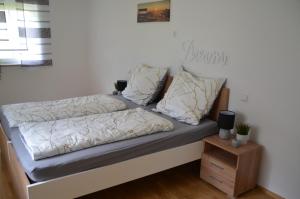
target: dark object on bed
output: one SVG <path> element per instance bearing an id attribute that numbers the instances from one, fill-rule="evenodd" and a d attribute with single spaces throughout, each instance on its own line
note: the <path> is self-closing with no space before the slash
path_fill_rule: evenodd
<path id="1" fill-rule="evenodd" d="M 115 84 L 115 88 L 119 93 L 123 91 L 127 86 L 127 80 L 117 80 L 117 82 Z"/>

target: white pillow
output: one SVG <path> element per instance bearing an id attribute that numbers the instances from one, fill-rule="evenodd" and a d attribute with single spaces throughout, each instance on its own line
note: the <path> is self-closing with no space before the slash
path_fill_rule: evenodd
<path id="1" fill-rule="evenodd" d="M 225 81 L 225 79 L 220 79 L 204 77 L 199 77 L 195 76 L 190 73 L 185 71 L 181 71 L 175 75 L 173 81 L 165 95 L 163 99 L 157 104 L 156 111 L 160 112 L 176 119 L 183 122 L 194 125 L 198 125 L 201 118 L 208 114 L 221 88 Z"/>
<path id="2" fill-rule="evenodd" d="M 126 88 L 122 93 L 124 97 L 140 105 L 147 105 L 147 104 L 155 99 L 159 93 L 160 88 L 161 90 L 161 85 L 165 79 L 168 69 L 164 68 L 154 67 L 146 65 L 145 65 L 138 67 L 133 71 L 129 80 Z"/>

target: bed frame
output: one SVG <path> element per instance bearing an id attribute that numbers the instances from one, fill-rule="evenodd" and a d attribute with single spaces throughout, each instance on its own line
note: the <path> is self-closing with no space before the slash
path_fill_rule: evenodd
<path id="1" fill-rule="evenodd" d="M 26 175 L 17 157 L 11 142 L 8 139 L 3 129 L 0 124 L 0 139 L 2 164 L 9 177 L 18 198 L 23 199 L 70 199 L 82 196 L 140 178 L 165 170 L 200 159 L 202 152 L 202 141 L 197 142 L 181 146 L 142 156 L 110 165 L 97 168 L 74 174 L 42 182 L 31 184 Z M 215 102 L 212 110 L 210 116 L 213 120 L 217 120 L 217 118 L 219 111 L 228 109 L 229 95 L 229 88 L 223 88 Z M 172 77 L 168 77 L 163 93 L 165 93 L 172 81 Z"/>

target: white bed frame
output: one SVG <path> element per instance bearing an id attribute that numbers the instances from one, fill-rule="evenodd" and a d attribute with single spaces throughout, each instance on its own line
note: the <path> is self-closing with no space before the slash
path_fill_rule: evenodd
<path id="1" fill-rule="evenodd" d="M 28 198 L 33 199 L 69 199 L 81 196 L 101 190 L 149 175 L 180 165 L 199 159 L 200 159 L 202 150 L 202 141 L 194 143 L 171 149 L 151 154 L 103 167 L 87 171 L 48 181 L 27 186 L 28 190 Z"/>
<path id="2" fill-rule="evenodd" d="M 12 144 L 8 139 L 0 124 L 0 136 L 1 156 L 3 164 L 12 182 L 14 190 L 17 195 L 20 199 L 70 199 L 82 196 L 140 178 L 165 170 L 200 159 L 202 152 L 202 141 L 197 142 L 166 150 L 135 158 L 110 165 L 58 178 L 51 180 L 38 183 L 30 184 L 24 170 L 19 162 Z M 215 121 L 220 110 L 226 110 L 228 107 L 229 93 L 229 89 L 223 88 L 215 104 L 211 114 L 211 116 Z"/>

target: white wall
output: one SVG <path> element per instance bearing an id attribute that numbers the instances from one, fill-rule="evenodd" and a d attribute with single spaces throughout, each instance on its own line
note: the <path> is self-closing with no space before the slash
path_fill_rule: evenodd
<path id="1" fill-rule="evenodd" d="M 228 85 L 231 89 L 231 109 L 243 114 L 246 120 L 255 127 L 255 140 L 264 146 L 264 152 L 259 183 L 269 189 L 289 199 L 298 199 L 300 194 L 300 173 L 298 167 L 300 163 L 300 135 L 297 129 L 297 123 L 300 117 L 300 93 L 298 76 L 300 72 L 299 64 L 300 60 L 300 0 L 294 0 L 184 0 L 172 0 L 172 18 L 170 23 L 150 23 L 136 24 L 136 5 L 143 0 L 92 0 L 88 1 L 78 0 L 51 0 L 52 27 L 54 67 L 37 69 L 3 68 L 0 83 L 0 104 L 37 100 L 52 99 L 83 95 L 98 92 L 112 92 L 114 80 L 128 78 L 128 70 L 142 63 L 172 67 L 174 72 L 177 66 L 184 64 L 191 70 L 215 76 L 224 76 L 228 78 Z M 225 66 L 185 60 L 185 53 L 182 48 L 182 43 L 189 40 L 194 40 L 196 48 L 212 51 L 223 51 L 230 56 L 229 64 Z M 246 95 L 250 96 L 248 102 L 240 101 Z"/>
<path id="2" fill-rule="evenodd" d="M 2 77 L 0 81 L 0 104 L 19 102 L 23 102 L 33 100 L 40 100 L 55 99 L 67 97 L 84 95 L 90 92 L 90 84 L 88 74 L 89 76 L 87 61 L 87 14 L 88 14 L 86 2 L 81 0 L 51 0 L 51 14 L 52 48 L 54 65 L 51 67 L 47 67 L 26 69 L 18 67 L 10 68 L 2 68 Z"/>
<path id="3" fill-rule="evenodd" d="M 136 24 L 137 3 L 142 0 L 129 0 L 125 1 L 113 0 L 90 0 L 89 48 L 90 74 L 92 78 L 93 91 L 111 92 L 113 88 L 113 82 L 117 79 L 128 78 L 127 71 L 131 68 L 142 63 L 146 63 L 159 66 L 168 66 L 174 69 L 183 63 L 192 70 L 211 75 L 228 77 L 228 85 L 231 89 L 231 109 L 241 113 L 249 123 L 254 126 L 255 140 L 264 146 L 264 150 L 259 183 L 272 191 L 290 199 L 298 199 L 300 194 L 300 173 L 298 168 L 300 164 L 300 136 L 297 123 L 300 117 L 300 91 L 299 87 L 300 61 L 300 1 L 296 0 L 190 0 L 172 0 L 172 18 L 170 23 L 148 23 Z M 230 56 L 229 64 L 224 66 L 184 60 L 185 54 L 182 49 L 182 42 L 193 39 L 196 47 L 201 49 L 223 51 Z M 246 94 L 249 98 L 248 102 L 240 101 Z"/>

